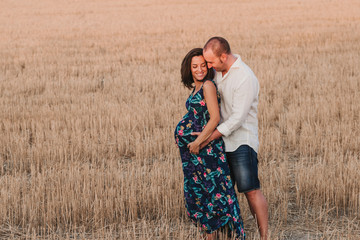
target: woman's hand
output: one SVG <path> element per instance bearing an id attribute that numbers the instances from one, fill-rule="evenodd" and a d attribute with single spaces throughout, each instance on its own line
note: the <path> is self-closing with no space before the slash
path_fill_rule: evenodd
<path id="1" fill-rule="evenodd" d="M 199 154 L 200 149 L 200 145 L 195 141 L 190 143 L 186 146 L 188 147 L 191 154 L 195 154 L 195 155 Z"/>
<path id="2" fill-rule="evenodd" d="M 212 133 L 204 142 L 199 145 L 199 149 L 202 149 L 203 148 L 210 143 L 210 142 L 219 138 L 223 136 L 222 135 L 216 128 Z M 196 136 L 198 136 L 202 133 L 200 132 L 192 132 L 191 135 Z"/>

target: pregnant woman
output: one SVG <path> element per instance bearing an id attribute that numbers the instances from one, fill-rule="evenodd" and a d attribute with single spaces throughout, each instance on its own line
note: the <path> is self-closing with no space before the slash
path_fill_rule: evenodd
<path id="1" fill-rule="evenodd" d="M 201 149 L 199 147 L 211 134 L 218 125 L 220 118 L 219 108 L 220 98 L 215 83 L 211 80 L 213 77 L 213 71 L 208 69 L 205 61 L 203 57 L 201 48 L 195 48 L 188 53 L 183 60 L 181 67 L 181 73 L 182 83 L 188 88 L 193 90 L 186 102 L 186 107 L 188 111 L 175 128 L 175 139 L 180 151 L 184 176 L 184 193 L 186 206 L 188 215 L 194 224 L 198 225 L 206 235 L 207 240 L 216 238 L 216 232 L 219 228 L 223 229 L 226 227 L 235 235 L 237 239 L 245 239 L 245 235 L 239 206 L 232 182 L 230 176 L 230 172 L 225 154 L 224 143 L 221 138 L 213 141 Z M 199 136 L 192 135 L 193 132 L 202 132 Z"/>

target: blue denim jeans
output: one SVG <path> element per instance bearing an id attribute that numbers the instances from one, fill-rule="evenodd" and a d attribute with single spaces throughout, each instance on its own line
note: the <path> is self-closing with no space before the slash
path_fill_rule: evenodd
<path id="1" fill-rule="evenodd" d="M 249 192 L 253 190 L 260 189 L 260 183 L 258 177 L 258 163 L 257 154 L 250 146 L 246 145 L 242 145 L 233 152 L 226 152 L 227 159 L 229 164 L 232 181 L 237 185 L 238 191 L 244 193 Z"/>

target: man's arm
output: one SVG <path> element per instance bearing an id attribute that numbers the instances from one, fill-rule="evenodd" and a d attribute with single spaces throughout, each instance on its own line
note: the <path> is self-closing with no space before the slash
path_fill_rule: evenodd
<path id="1" fill-rule="evenodd" d="M 243 124 L 247 117 L 249 113 L 251 106 L 258 95 L 259 86 L 257 81 L 254 76 L 249 76 L 236 87 L 233 98 L 231 104 L 232 113 L 228 119 L 217 127 L 217 130 L 224 136 L 228 136 L 234 131 L 238 129 Z"/>
<path id="2" fill-rule="evenodd" d="M 200 145 L 200 148 L 203 148 L 204 147 L 212 141 L 217 139 L 223 136 L 222 135 L 217 129 L 215 129 L 208 139 Z"/>
<path id="3" fill-rule="evenodd" d="M 210 142 L 219 138 L 223 136 L 222 135 L 216 128 L 209 137 L 202 143 L 201 143 L 199 148 L 201 149 L 203 148 L 210 143 Z M 191 133 L 191 135 L 199 135 L 202 133 L 200 132 L 195 132 Z"/>
<path id="4" fill-rule="evenodd" d="M 231 103 L 232 113 L 230 117 L 224 122 L 217 127 L 206 141 L 205 141 L 200 145 L 200 149 L 204 147 L 212 141 L 221 137 L 222 136 L 228 136 L 234 131 L 238 129 L 243 124 L 249 113 L 251 106 L 253 103 L 254 99 L 258 97 L 259 86 L 257 80 L 255 76 L 248 76 L 235 90 L 234 95 Z M 193 132 L 192 135 L 200 135 L 200 132 Z"/>

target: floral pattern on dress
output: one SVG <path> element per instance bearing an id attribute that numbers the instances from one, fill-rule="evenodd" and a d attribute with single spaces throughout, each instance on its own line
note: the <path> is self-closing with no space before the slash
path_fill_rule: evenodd
<path id="1" fill-rule="evenodd" d="M 221 138 L 211 142 L 196 155 L 189 152 L 187 145 L 195 140 L 197 136 L 192 136 L 191 132 L 201 132 L 209 120 L 210 116 L 205 101 L 202 86 L 199 91 L 194 93 L 195 88 L 185 103 L 188 111 L 177 125 L 175 131 L 175 139 L 180 151 L 180 155 L 182 160 L 182 166 L 184 174 L 184 189 L 185 203 L 188 215 L 194 224 L 201 226 L 202 230 L 207 233 L 211 233 L 227 224 L 232 232 L 233 230 L 238 239 L 245 239 L 245 235 L 239 205 L 231 179 L 230 172 L 224 149 L 224 143 Z M 218 101 L 220 105 L 220 97 L 218 93 Z"/>

